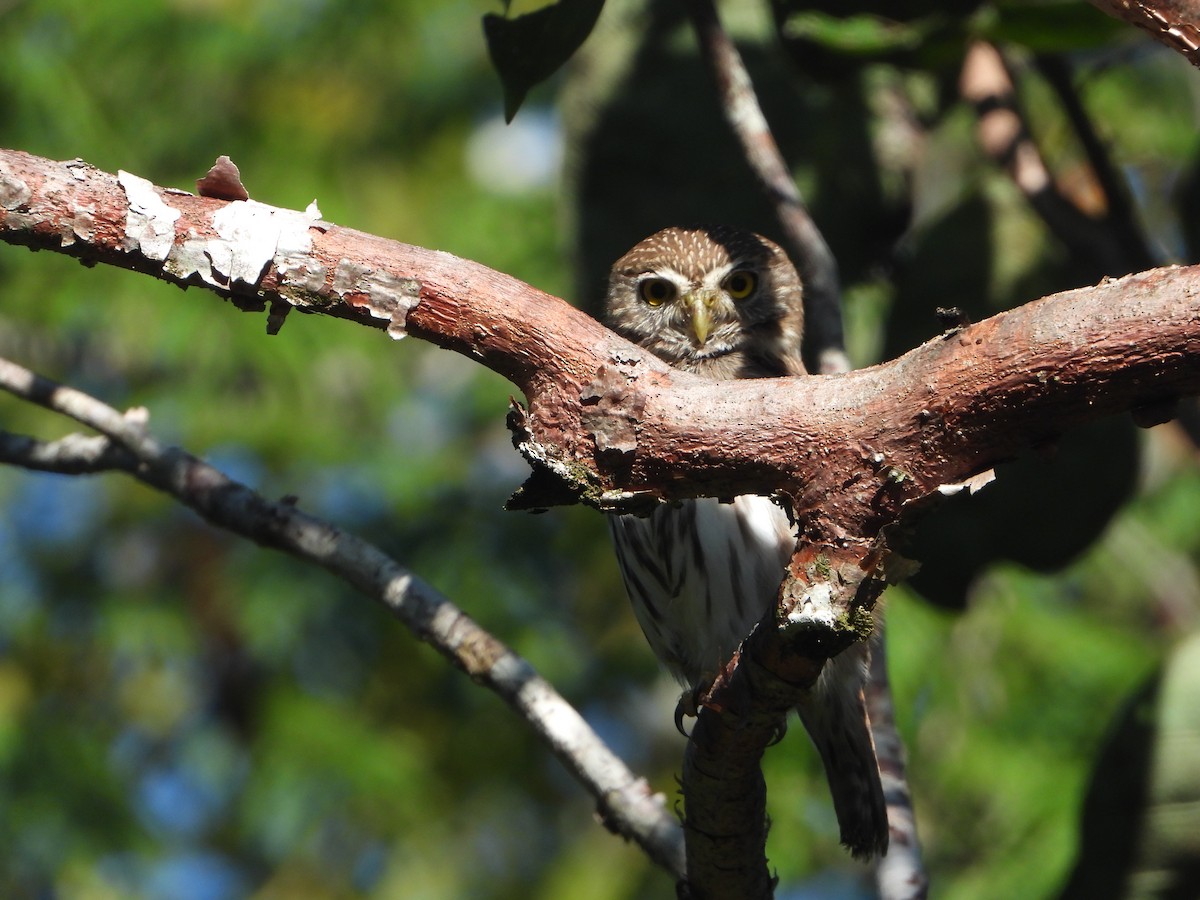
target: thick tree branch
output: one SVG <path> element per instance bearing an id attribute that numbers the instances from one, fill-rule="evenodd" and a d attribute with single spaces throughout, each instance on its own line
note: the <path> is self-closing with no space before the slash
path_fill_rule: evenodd
<path id="1" fill-rule="evenodd" d="M 760 762 L 766 747 L 778 737 L 779 729 L 790 708 L 776 703 L 763 704 L 761 695 L 752 702 L 746 696 L 738 703 L 720 707 L 721 700 L 710 699 L 711 706 L 698 717 L 685 753 L 682 780 L 685 797 L 685 822 L 689 899 L 702 900 L 731 897 L 759 900 L 772 897 L 774 884 L 764 851 L 767 836 L 766 789 Z M 726 702 L 735 692 L 725 691 Z"/>
<path id="2" fill-rule="evenodd" d="M 682 832 L 661 795 L 653 795 L 644 779 L 638 778 L 607 747 L 580 716 L 532 667 L 440 594 L 369 543 L 306 514 L 291 503 L 270 501 L 179 448 L 161 446 L 148 432 L 146 410 L 136 409 L 121 413 L 86 394 L 41 377 L 9 361 L 0 358 L 0 389 L 69 417 L 100 432 L 99 436 L 70 435 L 51 443 L 0 431 L 0 463 L 70 474 L 121 471 L 181 501 L 212 524 L 324 568 L 382 604 L 415 633 L 472 678 L 495 692 L 531 725 L 537 735 L 596 800 L 600 815 L 609 829 L 637 843 L 656 862 L 678 878 L 683 876 Z"/>
<path id="3" fill-rule="evenodd" d="M 1159 269 L 1052 296 L 936 338 L 896 360 L 844 375 L 715 383 L 677 371 L 556 298 L 473 262 L 342 228 L 308 215 L 244 201 L 224 202 L 161 189 L 135 189 L 140 211 L 118 179 L 77 162 L 57 163 L 12 151 L 0 151 L 0 240 L 138 270 L 175 283 L 201 285 L 250 309 L 282 303 L 420 337 L 468 356 L 510 379 L 525 393 L 529 408 L 514 415 L 525 454 L 567 480 L 575 498 L 602 508 L 627 511 L 657 499 L 781 492 L 790 498 L 804 537 L 819 542 L 872 541 L 907 505 L 1049 439 L 1065 428 L 1112 413 L 1200 391 L 1196 287 L 1200 271 L 1190 266 Z"/>
<path id="4" fill-rule="evenodd" d="M 820 374 L 844 373 L 852 369 L 844 345 L 839 271 L 836 260 L 808 211 L 760 107 L 750 76 L 736 47 L 723 28 L 713 0 L 688 0 L 687 4 L 703 56 L 715 78 L 722 111 L 760 185 L 773 204 L 787 244 L 804 275 L 807 334 Z M 757 851 L 765 842 L 765 787 L 758 764 L 764 745 L 773 732 L 769 719 L 762 733 L 751 735 L 740 721 L 734 725 L 736 737 L 751 744 L 746 754 L 735 741 L 712 764 L 726 776 L 714 790 L 701 759 L 705 751 L 717 749 L 710 739 L 727 734 L 731 724 L 723 718 L 720 726 L 701 726 L 689 751 L 683 783 L 687 813 L 689 872 L 694 884 L 703 877 L 712 896 L 770 894 L 765 858 Z M 889 819 L 908 825 L 913 821 L 910 793 L 904 775 L 903 748 L 890 715 L 886 719 L 870 717 L 882 771 L 890 773 Z M 915 883 L 896 878 L 884 879 L 879 867 L 882 900 L 907 900 L 921 895 L 905 888 Z M 904 833 L 905 866 L 920 872 L 919 848 L 913 828 Z M 872 690 L 877 707 L 891 712 L 890 691 L 886 679 Z M 734 798 L 732 803 L 712 802 Z"/>
<path id="5" fill-rule="evenodd" d="M 793 573 L 806 585 L 844 567 L 851 595 L 866 574 L 887 579 L 883 530 L 936 493 L 1085 421 L 1135 407 L 1151 407 L 1200 389 L 1200 330 L 1195 293 L 1200 271 L 1193 268 L 1159 269 L 1046 298 L 963 329 L 948 332 L 892 362 L 844 375 L 713 383 L 671 368 L 561 301 L 475 263 L 334 226 L 315 216 L 243 201 L 227 202 L 164 191 L 126 175 L 116 179 L 77 162 L 60 164 L 9 151 L 0 153 L 0 239 L 116 264 L 183 284 L 200 284 L 245 306 L 290 305 L 419 336 L 476 359 L 521 386 L 529 405 L 512 416 L 520 447 L 537 471 L 520 500 L 530 506 L 579 499 L 603 509 L 634 511 L 660 499 L 778 493 L 790 502 L 802 540 L 817 556 L 793 561 Z"/>

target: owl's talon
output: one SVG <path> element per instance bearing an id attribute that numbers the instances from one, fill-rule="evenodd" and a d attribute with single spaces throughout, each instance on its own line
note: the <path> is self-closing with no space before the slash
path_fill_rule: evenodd
<path id="1" fill-rule="evenodd" d="M 775 733 L 767 745 L 769 747 L 774 746 L 782 741 L 787 733 L 788 727 L 786 719 L 782 719 L 775 728 Z"/>
<path id="2" fill-rule="evenodd" d="M 676 706 L 674 716 L 675 727 L 680 734 L 686 738 L 690 737 L 689 733 L 684 729 L 683 719 L 685 715 L 682 699 Z"/>
<path id="3" fill-rule="evenodd" d="M 683 721 L 684 717 L 695 718 L 699 710 L 699 702 L 700 690 L 693 688 L 682 692 L 677 702 L 674 715 L 675 725 L 680 734 L 687 738 L 691 736 L 684 728 Z"/>

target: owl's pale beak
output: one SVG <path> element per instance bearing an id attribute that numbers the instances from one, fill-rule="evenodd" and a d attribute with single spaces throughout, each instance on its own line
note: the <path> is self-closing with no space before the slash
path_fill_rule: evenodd
<path id="1" fill-rule="evenodd" d="M 712 305 L 715 298 L 710 292 L 694 292 L 687 295 L 687 303 L 691 318 L 692 329 L 700 345 L 703 346 L 712 330 Z"/>

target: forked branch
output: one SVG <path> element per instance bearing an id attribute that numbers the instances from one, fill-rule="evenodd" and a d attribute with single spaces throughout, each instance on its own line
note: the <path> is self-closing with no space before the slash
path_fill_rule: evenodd
<path id="1" fill-rule="evenodd" d="M 515 417 L 525 454 L 567 484 L 571 499 L 606 509 L 629 510 L 660 499 L 779 492 L 791 499 L 803 538 L 818 544 L 871 543 L 907 506 L 1087 420 L 1200 392 L 1200 270 L 1193 267 L 1162 268 L 1045 298 L 973 325 L 944 333 L 894 361 L 843 375 L 712 383 L 673 369 L 557 298 L 477 263 L 336 226 L 309 212 L 283 210 L 250 201 L 221 201 L 152 186 L 130 175 L 108 175 L 77 161 L 58 163 L 14 151 L 0 151 L 0 240 L 140 271 L 177 284 L 201 286 L 247 309 L 286 307 L 332 315 L 424 339 L 467 356 L 512 380 L 524 393 L 528 407 Z M 527 503 L 564 500 L 530 493 Z"/>
<path id="2" fill-rule="evenodd" d="M 849 549 L 864 566 L 883 531 L 916 503 L 1087 420 L 1133 408 L 1156 408 L 1180 396 L 1200 392 L 1200 270 L 1191 267 L 1159 269 L 1052 296 L 940 336 L 894 361 L 843 375 L 712 383 L 671 368 L 567 304 L 508 276 L 451 255 L 390 241 L 324 222 L 316 211 L 291 212 L 248 201 L 223 201 L 157 188 L 134 176 L 105 174 L 80 162 L 58 163 L 12 151 L 0 151 L 0 240 L 138 270 L 178 284 L 202 286 L 246 308 L 290 308 L 333 315 L 425 339 L 469 357 L 512 380 L 524 393 L 528 405 L 513 416 L 520 447 L 539 473 L 519 499 L 528 506 L 577 501 L 610 510 L 634 511 L 659 500 L 704 495 L 781 494 L 790 502 L 804 542 L 816 547 Z"/>
<path id="3" fill-rule="evenodd" d="M 535 470 L 518 500 L 527 507 L 579 501 L 607 510 L 635 512 L 663 499 L 755 493 L 779 495 L 792 510 L 801 537 L 780 597 L 779 628 L 757 628 L 729 676 L 715 686 L 697 728 L 720 730 L 723 722 L 706 722 L 718 707 L 748 722 L 777 721 L 834 652 L 870 632 L 870 611 L 882 586 L 903 574 L 903 562 L 887 544 L 889 529 L 953 486 L 1086 421 L 1130 409 L 1144 425 L 1169 418 L 1175 398 L 1200 392 L 1200 267 L 1158 269 L 1053 296 L 937 337 L 895 361 L 842 375 L 713 383 L 672 369 L 562 301 L 475 263 L 332 225 L 313 208 L 303 213 L 164 190 L 132 175 L 108 175 L 79 162 L 58 163 L 12 151 L 0 151 L 0 240 L 128 268 L 185 286 L 202 286 L 248 310 L 270 308 L 276 330 L 288 309 L 328 314 L 428 340 L 481 362 L 518 385 L 527 402 L 511 416 L 518 445 Z"/>

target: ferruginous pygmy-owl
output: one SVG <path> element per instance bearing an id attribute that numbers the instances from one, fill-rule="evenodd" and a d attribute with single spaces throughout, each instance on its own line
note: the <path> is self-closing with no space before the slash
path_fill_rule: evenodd
<path id="1" fill-rule="evenodd" d="M 727 227 L 665 229 L 641 241 L 613 265 L 606 304 L 609 326 L 675 367 L 715 379 L 753 378 L 804 374 L 800 351 L 803 321 L 801 284 L 796 271 L 779 246 L 755 234 Z M 797 538 L 787 513 L 768 497 L 744 495 L 727 504 L 709 498 L 660 505 L 647 517 L 611 516 L 610 523 L 620 569 L 637 618 L 655 654 L 688 689 L 712 678 L 774 603 Z M 823 760 L 844 845 L 858 858 L 885 853 L 888 840 L 886 809 L 863 694 L 869 656 L 867 645 L 860 642 L 829 661 L 798 712 Z"/>

